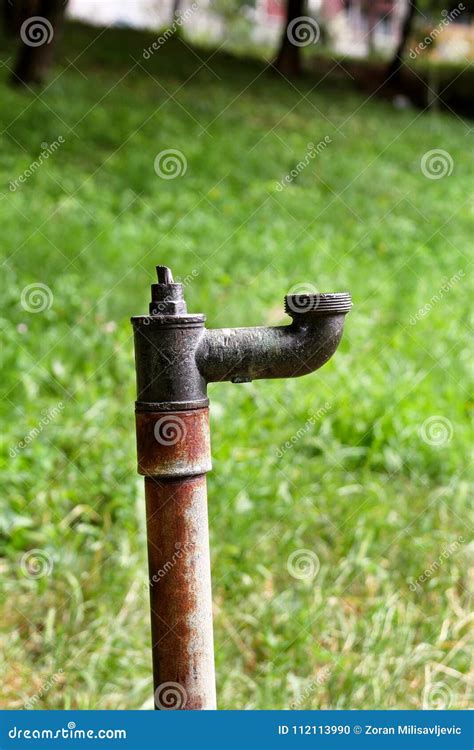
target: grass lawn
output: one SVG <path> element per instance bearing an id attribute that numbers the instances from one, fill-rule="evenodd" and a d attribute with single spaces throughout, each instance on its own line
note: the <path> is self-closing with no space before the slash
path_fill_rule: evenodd
<path id="1" fill-rule="evenodd" d="M 474 159 L 468 124 L 452 115 L 398 109 L 330 82 L 289 84 L 255 64 L 189 48 L 174 38 L 147 61 L 140 55 L 154 41 L 151 34 L 68 26 L 62 41 L 55 77 L 44 93 L 32 94 L 7 88 L 8 69 L 2 68 L 0 225 L 2 229 L 4 304 L 1 554 L 3 647 L 1 653 L 3 707 L 70 708 L 118 709 L 152 707 L 151 669 L 143 485 L 136 473 L 133 405 L 135 394 L 131 315 L 146 312 L 155 263 L 169 264 L 178 278 L 194 275 L 185 292 L 190 312 L 206 312 L 210 327 L 283 323 L 283 294 L 308 282 L 321 291 L 352 291 L 354 304 L 339 351 L 321 371 L 303 379 L 210 387 L 214 470 L 208 478 L 218 698 L 219 708 L 467 708 L 469 652 L 468 378 L 469 259 L 474 229 L 471 194 Z M 164 181 L 154 171 L 155 156 L 164 149 L 180 150 L 188 168 L 180 178 Z M 321 565 L 315 577 L 293 577 L 287 559 L 298 550 L 309 550 Z M 424 154 L 442 148 L 451 174 L 430 180 L 420 168 Z M 28 313 L 27 285 L 46 284 L 47 310 Z M 60 138 L 64 141 L 16 190 L 11 188 L 42 150 Z M 307 159 L 294 180 L 280 190 L 277 183 Z M 327 145 L 308 159 L 308 143 Z M 3 60 L 11 67 L 11 50 L 3 48 Z M 24 553 L 41 550 L 33 564 Z"/>

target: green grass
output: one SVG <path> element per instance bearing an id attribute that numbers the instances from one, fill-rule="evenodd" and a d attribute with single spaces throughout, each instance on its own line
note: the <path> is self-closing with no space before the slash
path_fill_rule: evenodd
<path id="1" fill-rule="evenodd" d="M 39 96 L 6 88 L 8 71 L 3 67 L 0 166 L 3 195 L 0 202 L 5 300 L 3 320 L 2 596 L 2 705 L 19 709 L 36 694 L 35 708 L 151 708 L 150 664 L 143 487 L 135 467 L 133 351 L 129 315 L 145 312 L 155 263 L 169 264 L 180 278 L 196 271 L 185 292 L 191 312 L 206 312 L 209 326 L 238 326 L 282 322 L 282 298 L 289 288 L 309 282 L 322 291 L 352 291 L 354 303 L 338 353 L 319 373 L 297 380 L 214 385 L 210 388 L 214 471 L 208 477 L 219 708 L 419 708 L 425 705 L 468 706 L 468 491 L 469 267 L 474 221 L 469 199 L 474 161 L 466 124 L 456 117 L 405 110 L 361 97 L 327 79 L 313 90 L 311 82 L 288 84 L 253 64 L 216 54 L 202 68 L 196 55 L 210 55 L 172 40 L 141 67 L 132 67 L 153 36 L 125 31 L 67 27 L 59 59 L 76 60 Z M 178 148 L 187 159 L 186 175 L 165 182 L 153 170 L 157 152 Z M 454 164 L 451 176 L 427 180 L 419 166 L 424 153 L 436 147 L 448 152 Z M 47 285 L 54 296 L 51 308 L 35 315 L 21 308 L 22 289 L 36 281 Z M 315 578 L 292 578 L 286 565 L 291 552 L 311 549 L 321 562 Z M 7 187 L 37 158 L 43 144 L 61 136 L 66 142 L 14 193 Z M 328 135 L 332 142 L 281 192 L 276 185 L 306 155 L 308 142 L 317 143 Z M 36 579 L 22 572 L 22 557 L 38 548 L 54 566 L 50 574 Z M 423 439 L 423 426 L 430 417 L 443 417 L 450 439 L 436 446 Z M 17 446 L 55 407 L 59 411 L 24 448 Z M 433 574 L 414 591 L 409 586 L 433 565 Z M 432 299 L 431 310 L 413 324 L 413 316 Z M 278 449 L 298 433 L 299 440 L 281 455 Z M 457 279 L 442 293 L 442 283 L 456 275 Z M 311 417 L 327 402 L 323 418 Z"/>

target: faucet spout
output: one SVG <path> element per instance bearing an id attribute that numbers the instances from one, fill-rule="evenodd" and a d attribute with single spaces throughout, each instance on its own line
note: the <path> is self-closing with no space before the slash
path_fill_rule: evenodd
<path id="1" fill-rule="evenodd" d="M 327 362 L 337 348 L 342 336 L 345 316 L 351 307 L 350 294 L 292 295 L 286 297 L 285 308 L 294 320 L 288 326 L 206 329 L 196 352 L 196 364 L 206 382 L 230 381 L 235 382 L 246 382 L 256 379 L 299 377 L 317 369 Z"/>

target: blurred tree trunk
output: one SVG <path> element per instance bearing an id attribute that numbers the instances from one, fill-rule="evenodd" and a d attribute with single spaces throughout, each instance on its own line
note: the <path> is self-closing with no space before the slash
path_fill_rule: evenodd
<path id="1" fill-rule="evenodd" d="M 290 23 L 297 18 L 303 15 L 304 12 L 305 0 L 287 0 L 286 17 L 279 51 L 274 64 L 277 70 L 284 75 L 289 77 L 298 76 L 302 73 L 300 48 L 292 43 L 288 37 L 287 30 Z"/>
<path id="2" fill-rule="evenodd" d="M 179 17 L 181 5 L 181 0 L 173 0 L 172 6 L 172 10 L 171 23 L 174 23 Z"/>
<path id="3" fill-rule="evenodd" d="M 18 4 L 12 0 L 2 0 L 2 18 L 4 31 L 7 36 L 13 36 L 18 29 L 19 29 Z"/>
<path id="4" fill-rule="evenodd" d="M 373 2 L 371 3 L 366 3 L 367 27 L 367 51 L 369 56 L 373 55 L 375 51 L 375 30 L 377 23 L 379 17 L 374 6 Z"/>
<path id="5" fill-rule="evenodd" d="M 30 16 L 35 15 L 36 7 L 36 0 L 2 0 L 3 5 L 2 10 L 4 31 L 7 36 L 14 36 L 19 34 L 22 22 Z"/>
<path id="6" fill-rule="evenodd" d="M 14 71 L 11 78 L 12 85 L 37 85 L 43 83 L 52 65 L 54 49 L 58 33 L 63 22 L 67 0 L 37 0 L 33 3 L 25 3 L 28 7 L 28 15 L 22 14 L 24 19 L 22 23 L 20 45 Z M 40 18 L 39 20 L 33 21 L 29 25 L 28 20 L 32 15 Z"/>
<path id="7" fill-rule="evenodd" d="M 387 78 L 390 78 L 389 84 L 397 84 L 401 76 L 401 68 L 403 64 L 403 56 L 407 43 L 412 31 L 414 19 L 418 9 L 417 6 L 417 0 L 407 0 L 407 11 L 402 26 L 400 36 L 400 40 L 394 56 L 387 70 Z"/>

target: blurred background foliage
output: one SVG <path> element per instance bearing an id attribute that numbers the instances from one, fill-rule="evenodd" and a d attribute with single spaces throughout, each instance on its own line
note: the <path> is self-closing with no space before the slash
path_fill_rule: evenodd
<path id="1" fill-rule="evenodd" d="M 151 33 L 109 28 L 101 38 L 91 27 L 67 24 L 59 47 L 59 66 L 42 97 L 6 87 L 13 48 L 4 42 L 0 215 L 4 261 L 1 548 L 2 706 L 20 709 L 36 695 L 35 708 L 152 708 L 143 487 L 135 468 L 133 348 L 129 316 L 146 311 L 155 263 L 168 264 L 178 278 L 196 272 L 186 291 L 189 311 L 206 313 L 210 327 L 283 323 L 282 298 L 289 288 L 309 281 L 322 291 L 352 291 L 354 304 L 339 351 L 321 372 L 301 380 L 212 385 L 210 390 L 214 471 L 208 477 L 219 708 L 406 708 L 437 707 L 467 708 L 469 698 L 469 470 L 471 358 L 466 334 L 470 312 L 469 265 L 474 223 L 470 195 L 473 164 L 466 123 L 455 115 L 404 108 L 360 94 L 337 78 L 288 84 L 264 71 L 263 64 L 191 47 L 177 36 L 145 64 L 141 55 L 156 37 Z M 184 177 L 163 182 L 154 171 L 155 154 L 168 147 L 181 150 L 188 164 Z M 315 580 L 297 580 L 287 572 L 288 555 L 299 548 L 314 550 L 322 565 Z M 426 179 L 419 167 L 423 154 L 437 147 L 450 153 L 453 173 L 439 180 Z M 54 297 L 50 310 L 30 314 L 19 304 L 25 286 L 46 283 Z M 26 576 L 20 562 L 29 550 L 39 549 L 54 563 L 50 576 Z M 16 191 L 8 187 L 60 134 L 65 143 Z M 276 184 L 326 135 L 332 142 L 281 192 Z M 424 424 L 434 416 L 450 424 L 449 439 L 436 446 L 425 439 Z M 422 585 L 412 585 L 459 538 L 463 540 Z M 60 413 L 24 448 L 19 444 L 60 403 Z M 306 429 L 292 448 L 281 450 L 302 426 Z M 443 284 L 461 271 L 460 280 L 440 294 Z M 326 402 L 329 406 L 321 420 L 311 418 Z"/>

